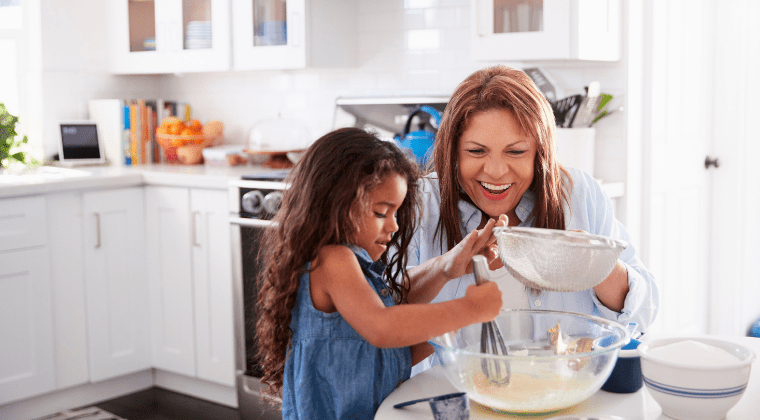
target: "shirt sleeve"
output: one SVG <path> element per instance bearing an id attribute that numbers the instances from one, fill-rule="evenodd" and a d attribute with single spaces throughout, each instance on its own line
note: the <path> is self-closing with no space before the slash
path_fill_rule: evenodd
<path id="1" fill-rule="evenodd" d="M 616 320 L 624 325 L 630 322 L 637 323 L 640 331 L 644 332 L 652 323 L 657 313 L 659 301 L 658 290 L 651 272 L 645 267 L 640 258 L 627 230 L 615 217 L 612 202 L 595 179 L 583 171 L 571 169 L 571 174 L 573 178 L 573 192 L 571 196 L 571 221 L 567 229 L 580 229 L 593 234 L 605 236 L 624 241 L 628 244 L 618 258 L 625 265 L 628 275 L 629 291 L 624 302 L 624 306 L 621 312 L 617 312 L 605 307 L 592 290 L 591 294 L 595 306 L 600 315 L 608 319 Z"/>

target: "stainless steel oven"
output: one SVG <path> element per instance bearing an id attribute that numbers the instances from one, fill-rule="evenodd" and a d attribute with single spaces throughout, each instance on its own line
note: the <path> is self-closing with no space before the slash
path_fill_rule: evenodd
<path id="1" fill-rule="evenodd" d="M 240 418 L 244 420 L 260 420 L 281 419 L 281 412 L 278 406 L 274 406 L 263 401 L 261 395 L 262 386 L 260 380 L 262 373 L 256 358 L 257 343 L 255 331 L 257 293 L 256 278 L 261 266 L 257 257 L 261 236 L 265 229 L 273 224 L 271 219 L 280 207 L 283 192 L 287 187 L 283 180 L 287 173 L 283 171 L 274 171 L 245 177 L 229 182 L 230 217 L 233 259 L 233 282 L 235 327 L 236 377 Z"/>

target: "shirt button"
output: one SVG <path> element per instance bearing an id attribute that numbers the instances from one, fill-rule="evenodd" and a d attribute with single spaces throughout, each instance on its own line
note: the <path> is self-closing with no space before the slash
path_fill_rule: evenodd
<path id="1" fill-rule="evenodd" d="M 381 294 L 383 297 L 387 297 L 389 293 L 389 290 L 387 289 L 383 289 L 381 290 Z"/>
<path id="2" fill-rule="evenodd" d="M 542 303 L 540 300 L 535 300 L 534 303 L 536 307 L 540 307 Z"/>

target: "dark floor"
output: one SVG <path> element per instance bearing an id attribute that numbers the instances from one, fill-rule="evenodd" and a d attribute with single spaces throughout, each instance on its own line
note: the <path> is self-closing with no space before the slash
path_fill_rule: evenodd
<path id="1" fill-rule="evenodd" d="M 129 420 L 204 420 L 208 419 L 221 420 L 240 420 L 237 409 L 188 396 L 160 388 L 154 387 L 149 389 L 99 403 L 94 405 L 104 410 Z"/>

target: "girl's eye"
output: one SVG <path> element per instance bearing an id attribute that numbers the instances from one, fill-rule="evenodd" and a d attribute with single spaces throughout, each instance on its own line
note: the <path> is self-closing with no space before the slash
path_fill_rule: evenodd
<path id="1" fill-rule="evenodd" d="M 375 212 L 374 212 L 377 218 L 386 218 L 386 215 L 381 213 Z"/>

